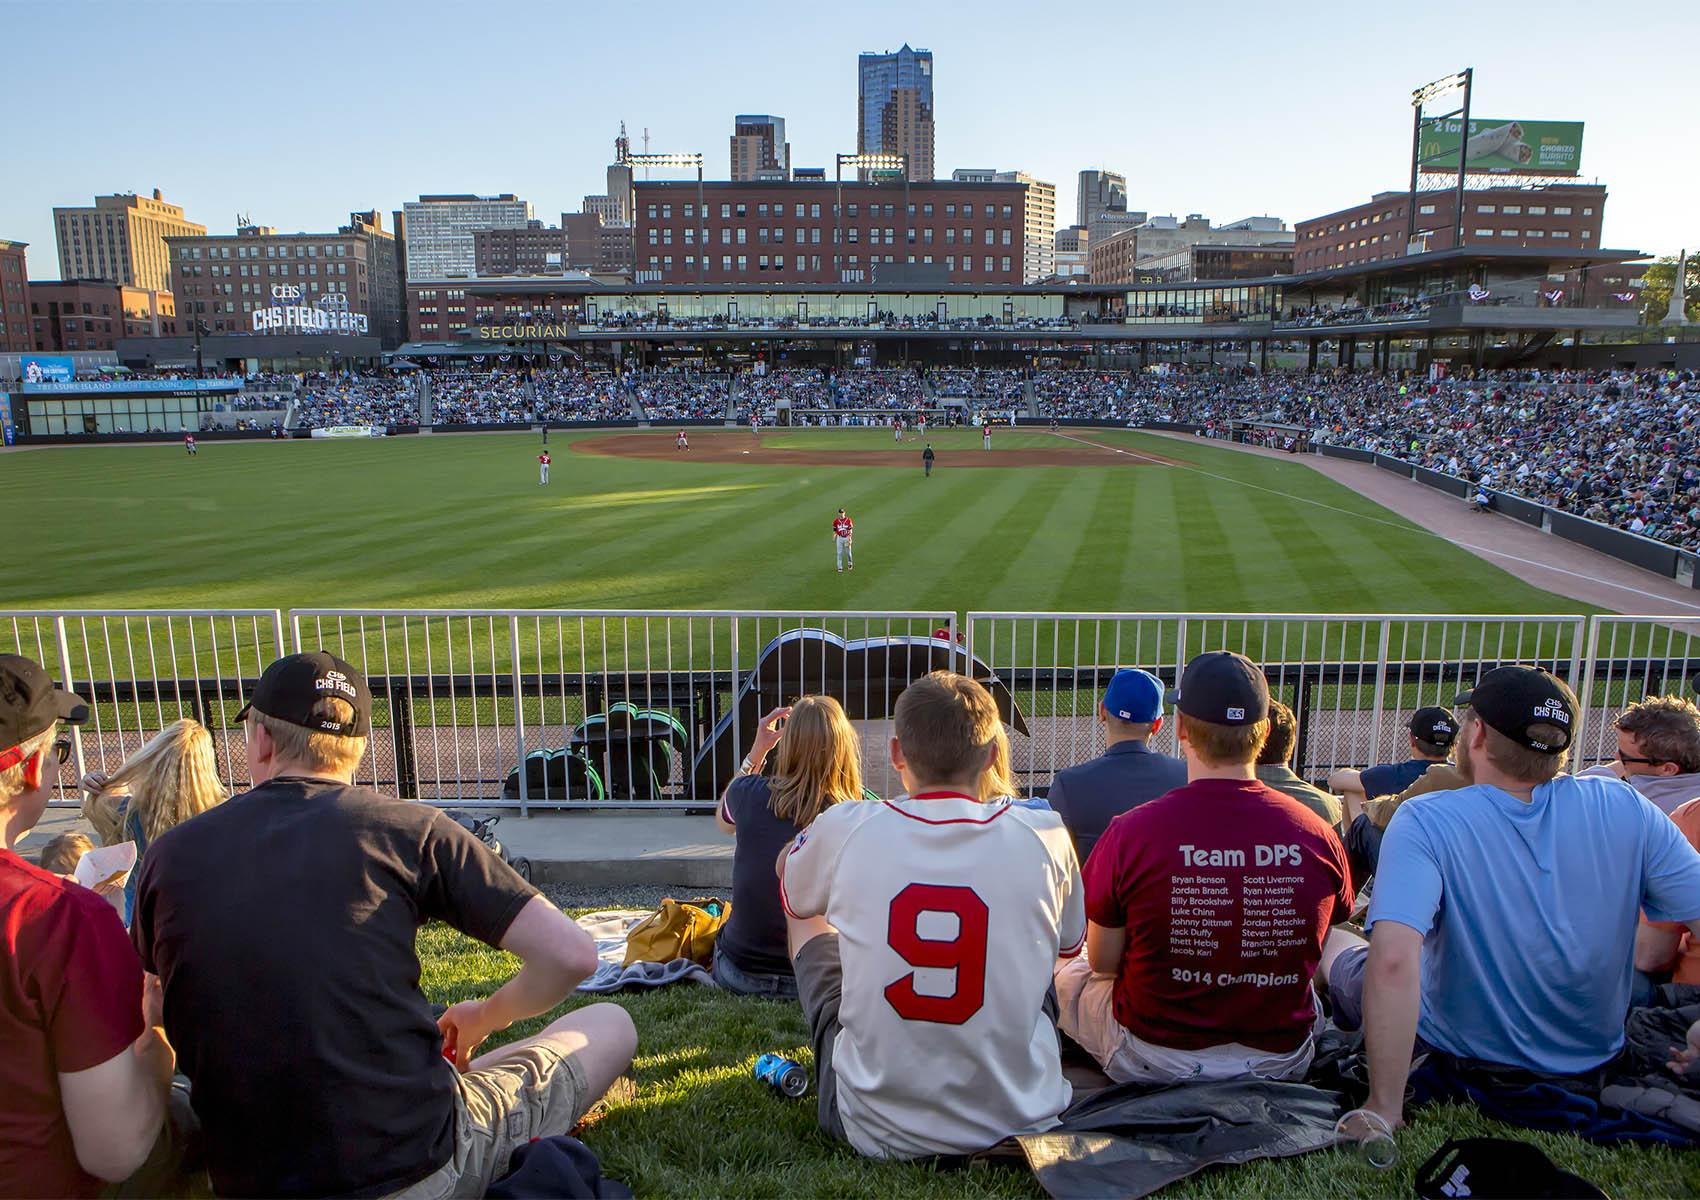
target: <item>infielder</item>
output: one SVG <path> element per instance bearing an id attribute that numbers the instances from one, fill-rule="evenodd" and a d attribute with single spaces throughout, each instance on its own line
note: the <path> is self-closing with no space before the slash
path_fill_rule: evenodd
<path id="1" fill-rule="evenodd" d="M 853 523 L 841 507 L 832 523 L 838 572 L 842 573 L 848 564 L 850 570 L 854 570 L 852 545 Z"/>
<path id="2" fill-rule="evenodd" d="M 759 437 L 759 431 L 760 427 L 759 418 L 756 414 L 752 412 L 750 420 L 750 425 L 753 436 Z"/>
<path id="3" fill-rule="evenodd" d="M 901 437 L 903 424 L 900 418 L 894 418 L 893 422 L 894 438 L 894 444 L 900 444 L 902 439 Z"/>
<path id="4" fill-rule="evenodd" d="M 677 433 L 676 444 L 676 450 L 689 450 L 688 438 L 685 431 L 682 429 Z"/>
<path id="5" fill-rule="evenodd" d="M 991 427 L 987 423 L 983 428 L 983 450 L 990 450 L 992 445 L 991 438 Z"/>
<path id="6" fill-rule="evenodd" d="M 549 471 L 551 460 L 549 453 L 545 450 L 537 457 L 540 465 L 540 485 L 547 485 L 549 481 Z"/>

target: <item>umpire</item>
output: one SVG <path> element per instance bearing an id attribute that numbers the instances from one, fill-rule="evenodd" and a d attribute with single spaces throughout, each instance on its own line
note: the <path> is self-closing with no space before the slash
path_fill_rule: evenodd
<path id="1" fill-rule="evenodd" d="M 924 475 L 929 477 L 933 468 L 935 459 L 935 454 L 930 444 L 928 442 L 923 452 Z"/>
<path id="2" fill-rule="evenodd" d="M 1105 725 L 1107 748 L 1102 756 L 1057 772 L 1049 789 L 1048 803 L 1061 817 L 1075 845 L 1078 860 L 1083 864 L 1114 817 L 1187 783 L 1187 766 L 1182 760 L 1150 750 L 1146 742 L 1162 725 L 1163 684 L 1156 676 L 1141 670 L 1125 669 L 1114 674 L 1098 712 L 1098 720 Z"/>

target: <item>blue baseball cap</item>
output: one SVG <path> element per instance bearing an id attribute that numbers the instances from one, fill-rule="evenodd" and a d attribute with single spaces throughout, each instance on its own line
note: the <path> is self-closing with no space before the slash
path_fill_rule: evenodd
<path id="1" fill-rule="evenodd" d="M 1161 714 L 1165 687 L 1156 676 L 1140 669 L 1122 669 L 1114 675 L 1104 695 L 1103 706 L 1110 716 L 1130 723 L 1153 723 Z"/>

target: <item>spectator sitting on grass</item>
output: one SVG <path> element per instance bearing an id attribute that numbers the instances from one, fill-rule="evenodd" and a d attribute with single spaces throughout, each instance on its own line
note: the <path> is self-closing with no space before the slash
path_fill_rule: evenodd
<path id="1" fill-rule="evenodd" d="M 1626 780 L 1664 812 L 1671 813 L 1689 801 L 1700 798 L 1700 709 L 1684 697 L 1674 696 L 1652 696 L 1626 709 L 1615 721 L 1618 748 L 1613 761 L 1578 772 L 1585 776 L 1603 775 Z"/>
<path id="2" fill-rule="evenodd" d="M 712 972 L 717 983 L 732 992 L 795 1000 L 798 988 L 787 949 L 786 922 L 773 865 L 778 854 L 822 812 L 837 804 L 863 798 L 859 740 L 837 700 L 824 696 L 804 696 L 788 707 L 775 708 L 761 720 L 751 750 L 723 794 L 716 816 L 717 827 L 735 837 L 731 915 L 716 936 Z M 777 767 L 771 779 L 761 774 L 764 760 L 777 745 Z"/>
<path id="3" fill-rule="evenodd" d="M 1340 935 L 1323 966 L 1337 1025 L 1366 1030 L 1370 1091 L 1367 1108 L 1394 1125 L 1401 1119 L 1414 1047 L 1420 1046 L 1518 1071 L 1573 1078 L 1594 1071 L 1623 1048 L 1638 914 L 1700 930 L 1700 858 L 1673 822 L 1625 783 L 1563 775 L 1578 705 L 1568 686 L 1535 666 L 1507 666 L 1491 671 L 1456 702 L 1467 707 L 1457 741 L 1457 769 L 1469 786 L 1415 797 L 1401 806 L 1388 827 L 1368 916 L 1370 943 Z"/>
<path id="4" fill-rule="evenodd" d="M 1013 1134 L 1051 1128 L 1070 1097 L 1047 997 L 1057 956 L 1078 953 L 1085 927 L 1077 865 L 1062 821 L 1050 811 L 1015 803 L 979 801 L 981 776 L 996 757 L 997 706 L 985 688 L 963 676 L 936 670 L 909 685 L 895 704 L 891 758 L 908 794 L 892 801 L 837 805 L 823 812 L 777 862 L 799 992 L 816 1056 L 820 1126 L 872 1158 L 908 1158 L 977 1152 Z"/>
<path id="5" fill-rule="evenodd" d="M 124 915 L 127 924 L 133 911 L 139 868 L 151 843 L 169 829 L 223 802 L 230 795 L 218 776 L 212 735 L 196 720 L 181 719 L 166 727 L 109 775 L 91 771 L 80 783 L 84 792 L 83 813 L 107 846 L 131 840 L 137 847 L 137 869 L 132 870 L 125 885 Z"/>
<path id="6" fill-rule="evenodd" d="M 1186 765 L 1181 760 L 1150 750 L 1147 742 L 1162 726 L 1163 685 L 1157 677 L 1142 670 L 1123 669 L 1113 676 L 1096 715 L 1105 728 L 1106 750 L 1102 756 L 1057 772 L 1051 784 L 1048 801 L 1067 827 L 1081 864 L 1086 862 L 1111 819 L 1186 783 Z"/>
<path id="7" fill-rule="evenodd" d="M 88 708 L 76 695 L 56 689 L 39 664 L 17 655 L 2 655 L 0 661 L 0 961 L 5 965 L 0 990 L 0 1095 L 4 1096 L 0 1143 L 0 1196 L 92 1196 L 132 1175 L 148 1157 L 163 1126 L 174 1056 L 158 1028 L 158 1015 L 144 1016 L 143 972 L 114 908 L 95 893 L 23 861 L 14 847 L 42 816 L 58 776 L 57 723 L 86 721 Z"/>
<path id="8" fill-rule="evenodd" d="M 1179 741 L 1186 758 L 1188 784 L 1114 818 L 1086 864 L 1087 957 L 1058 963 L 1055 974 L 1060 1028 L 1087 1049 L 1114 1082 L 1163 1083 L 1251 1078 L 1301 1079 L 1311 1064 L 1319 1015 L 1310 985 L 1331 927 L 1351 918 L 1353 893 L 1343 847 L 1327 822 L 1296 800 L 1255 779 L 1254 764 L 1267 733 L 1268 687 L 1262 672 L 1242 655 L 1220 650 L 1195 657 L 1184 670 L 1176 702 Z"/>
<path id="9" fill-rule="evenodd" d="M 606 1003 L 577 1009 L 535 1034 L 473 1059 L 486 1036 L 557 1007 L 598 962 L 591 939 L 465 829 L 432 806 L 402 802 L 349 783 L 365 751 L 372 698 L 355 668 L 323 651 L 288 656 L 268 666 L 244 711 L 253 789 L 160 835 L 142 866 L 133 931 L 144 965 L 163 980 L 166 1025 L 180 1051 L 204 1131 L 211 1183 L 218 1195 L 483 1195 L 491 1179 L 507 1173 L 512 1152 L 533 1138 L 564 1134 L 631 1062 L 635 1030 L 624 1010 Z M 518 956 L 522 968 L 486 999 L 461 1000 L 436 1019 L 420 988 L 417 929 L 433 919 Z"/>
<path id="10" fill-rule="evenodd" d="M 1295 799 L 1324 819 L 1332 827 L 1340 826 L 1342 818 L 1341 802 L 1339 798 L 1308 783 L 1292 771 L 1290 766 L 1296 745 L 1296 719 L 1291 709 L 1280 701 L 1271 699 L 1269 706 L 1269 733 L 1257 758 L 1256 777 L 1261 781 Z"/>
<path id="11" fill-rule="evenodd" d="M 1342 796 L 1345 844 L 1354 864 L 1355 877 L 1360 883 L 1374 869 L 1386 820 L 1374 821 L 1364 817 L 1366 802 L 1404 792 L 1433 766 L 1447 761 L 1457 732 L 1457 719 L 1446 708 L 1427 706 L 1414 711 L 1408 726 L 1409 747 L 1413 757 L 1402 762 L 1378 765 L 1364 770 L 1340 769 L 1331 774 L 1328 787 Z M 1367 864 L 1368 871 L 1359 870 L 1360 864 Z"/>

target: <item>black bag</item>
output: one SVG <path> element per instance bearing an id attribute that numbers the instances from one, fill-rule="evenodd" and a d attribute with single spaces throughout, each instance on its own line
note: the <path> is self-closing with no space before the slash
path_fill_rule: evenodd
<path id="1" fill-rule="evenodd" d="M 1605 1192 L 1583 1178 L 1560 1169 L 1537 1146 L 1509 1139 L 1480 1137 L 1448 1140 L 1420 1167 L 1414 1184 L 1418 1196 L 1436 1200 L 1458 1200 L 1462 1198 L 1530 1198 L 1534 1200 L 1608 1200 Z"/>
<path id="2" fill-rule="evenodd" d="M 500 820 L 500 816 L 476 817 L 461 810 L 446 810 L 445 815 L 470 832 L 488 847 L 492 852 L 515 870 L 527 882 L 531 881 L 532 869 L 528 858 L 510 855 L 494 835 L 493 828 Z"/>

